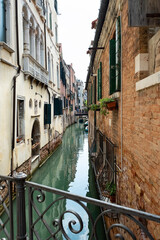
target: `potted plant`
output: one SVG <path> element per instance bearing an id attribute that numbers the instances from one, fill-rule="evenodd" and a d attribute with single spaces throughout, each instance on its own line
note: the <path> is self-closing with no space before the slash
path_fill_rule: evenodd
<path id="1" fill-rule="evenodd" d="M 116 192 L 116 184 L 112 182 L 111 183 L 107 183 L 106 185 L 106 189 L 108 193 L 110 200 L 112 203 L 115 202 Z"/>
<path id="2" fill-rule="evenodd" d="M 117 109 L 117 101 L 115 99 L 111 98 L 102 98 L 104 99 L 100 99 L 100 107 L 101 109 L 106 108 L 109 110 L 113 110 Z"/>
<path id="3" fill-rule="evenodd" d="M 96 104 L 91 104 L 90 106 L 90 110 L 95 111 L 99 111 L 100 109 L 100 105 Z"/>

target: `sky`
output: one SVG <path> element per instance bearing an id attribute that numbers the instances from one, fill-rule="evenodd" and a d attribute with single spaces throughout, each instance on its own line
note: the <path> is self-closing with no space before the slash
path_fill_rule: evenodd
<path id="1" fill-rule="evenodd" d="M 90 62 L 90 58 L 89 54 L 86 54 L 92 40 L 94 40 L 95 33 L 95 29 L 91 29 L 91 22 L 98 18 L 99 11 L 100 5 L 100 0 L 58 0 L 58 14 L 59 12 L 58 21 L 58 42 L 62 44 L 63 58 L 67 64 L 73 64 L 73 68 L 75 71 L 76 78 L 86 82 L 87 74 L 88 67 Z"/>

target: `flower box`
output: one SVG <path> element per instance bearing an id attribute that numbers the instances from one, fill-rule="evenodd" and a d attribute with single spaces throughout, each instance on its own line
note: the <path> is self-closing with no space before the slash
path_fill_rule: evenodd
<path id="1" fill-rule="evenodd" d="M 107 108 L 109 110 L 113 110 L 117 109 L 117 102 L 115 101 L 109 101 L 111 102 L 106 102 Z"/>

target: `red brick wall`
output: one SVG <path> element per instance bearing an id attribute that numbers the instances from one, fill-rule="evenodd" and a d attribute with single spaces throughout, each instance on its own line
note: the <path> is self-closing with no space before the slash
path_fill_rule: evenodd
<path id="1" fill-rule="evenodd" d="M 117 203 L 123 205 L 146 211 L 155 214 L 160 214 L 160 172 L 159 168 L 160 162 L 160 85 L 156 85 L 146 89 L 136 92 L 136 82 L 148 75 L 148 72 L 140 72 L 135 75 L 135 57 L 140 53 L 148 53 L 148 33 L 146 28 L 128 28 L 128 1 L 126 1 L 123 7 L 121 20 L 122 24 L 122 90 L 118 99 L 118 110 L 114 111 L 110 111 L 108 115 L 104 116 L 97 112 L 97 126 L 101 132 L 109 138 L 116 146 L 116 158 L 118 166 L 121 168 L 121 150 L 123 158 L 122 163 L 123 171 L 117 174 Z M 109 97 L 109 42 L 107 42 L 105 50 L 104 50 L 100 60 L 102 63 L 102 97 L 104 98 Z M 151 228 L 155 238 L 158 239 L 158 232 L 160 235 L 160 230 L 151 224 L 147 227 Z M 121 112 L 122 114 L 122 130 L 121 127 Z M 91 121 L 93 121 L 93 115 L 88 115 L 92 118 Z M 122 138 L 122 150 L 121 147 L 121 136 Z M 111 126 L 109 126 L 109 121 L 111 121 Z M 121 107 L 121 99 L 122 101 L 122 110 Z"/>

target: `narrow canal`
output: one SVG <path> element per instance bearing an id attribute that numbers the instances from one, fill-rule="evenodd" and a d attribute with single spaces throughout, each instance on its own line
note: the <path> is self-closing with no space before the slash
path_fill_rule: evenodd
<path id="1" fill-rule="evenodd" d="M 83 124 L 78 123 L 69 127 L 64 134 L 62 144 L 58 148 L 42 167 L 38 169 L 31 179 L 31 181 L 73 193 L 78 195 L 91 197 L 96 198 L 98 197 L 96 189 L 94 177 L 92 169 L 90 165 L 89 159 L 88 148 L 88 134 L 84 132 Z M 88 240 L 91 232 L 89 219 L 82 208 L 72 201 L 66 199 L 65 203 L 61 203 L 61 212 L 66 210 L 71 209 L 80 214 L 83 220 L 84 226 L 83 231 L 79 234 L 73 234 L 69 231 L 68 224 L 74 218 L 72 214 L 65 215 L 64 223 L 67 230 L 66 231 L 71 240 L 80 239 Z M 92 206 L 87 206 L 91 211 L 93 216 L 96 217 L 100 211 L 98 207 Z M 102 223 L 97 227 L 99 228 L 100 240 L 104 239 Z M 58 239 L 67 239 L 64 237 L 59 235 Z M 74 227 L 78 230 L 79 226 Z M 77 221 L 76 217 L 74 221 Z M 57 210 L 59 209 L 57 206 Z M 59 215 L 59 213 L 56 214 Z"/>
<path id="2" fill-rule="evenodd" d="M 36 171 L 32 177 L 31 181 L 37 183 L 59 189 L 75 194 L 94 198 L 98 198 L 95 183 L 94 174 L 91 166 L 90 166 L 88 150 L 88 134 L 84 132 L 83 124 L 78 123 L 69 127 L 64 134 L 62 143 L 46 162 Z M 70 213 L 64 214 L 63 225 L 67 235 L 68 235 L 71 240 L 86 240 L 90 239 L 91 231 L 92 229 L 90 220 L 88 216 L 82 207 L 75 202 L 70 200 L 64 200 L 58 201 L 54 207 L 54 208 L 48 210 L 48 211 L 45 215 L 45 220 L 49 226 L 52 225 L 51 229 L 55 229 L 53 226 L 53 222 L 56 218 L 59 219 L 60 215 L 69 209 L 78 213 L 81 217 L 83 221 L 83 230 L 78 234 L 74 234 L 70 231 L 68 226 L 70 221 L 74 220 L 78 223 L 72 225 L 73 229 L 77 231 L 79 230 L 80 226 L 78 219 L 74 215 Z M 40 240 L 51 239 L 64 240 L 67 238 L 60 233 L 55 238 L 51 237 L 43 223 L 40 220 L 35 226 L 39 236 L 37 238 L 34 234 L 34 240 L 38 239 Z M 43 212 L 51 202 L 55 201 L 57 198 L 50 193 L 49 200 L 45 200 L 43 204 L 37 204 L 38 211 Z M 97 217 L 100 212 L 99 208 L 93 205 L 85 204 L 85 205 L 91 212 L 94 219 Z M 98 226 L 98 240 L 104 240 L 105 238 L 102 220 Z M 14 200 L 14 234 L 16 240 L 16 203 Z M 29 220 L 28 211 L 28 201 L 26 201 L 27 236 L 29 232 L 28 225 Z M 7 239 L 1 234 L 0 232 L 0 239 Z M 33 212 L 33 218 L 37 217 L 37 213 Z M 26 200 L 28 194 L 26 190 Z"/>

